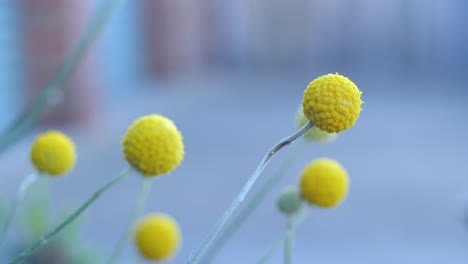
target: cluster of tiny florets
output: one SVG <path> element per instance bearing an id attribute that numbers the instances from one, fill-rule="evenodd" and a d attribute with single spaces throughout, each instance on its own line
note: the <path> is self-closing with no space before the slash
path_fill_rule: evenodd
<path id="1" fill-rule="evenodd" d="M 310 163 L 305 167 L 300 180 L 300 190 L 303 198 L 310 203 L 322 207 L 332 207 L 338 205 L 346 196 L 348 192 L 349 184 L 348 176 L 346 171 L 336 160 L 325 158 L 321 158 Z"/>
<path id="2" fill-rule="evenodd" d="M 302 104 L 305 117 L 310 120 L 319 128 L 330 133 L 338 133 L 353 126 L 360 114 L 362 101 L 360 97 L 361 93 L 356 85 L 346 77 L 338 74 L 327 74 L 316 79 L 311 82 L 304 92 Z"/>
<path id="3" fill-rule="evenodd" d="M 39 172 L 52 176 L 58 176 L 68 173 L 75 163 L 76 157 L 74 141 L 66 135 L 58 131 L 50 131 L 39 135 L 32 144 L 31 151 L 31 160 L 32 162 Z"/>
<path id="4" fill-rule="evenodd" d="M 175 219 L 168 215 L 162 214 L 152 214 L 143 218 L 137 225 L 134 235 L 136 245 L 141 255 L 150 260 L 155 260 L 157 261 L 164 260 L 175 254 L 179 247 L 181 238 L 180 229 Z"/>
<path id="5" fill-rule="evenodd" d="M 168 173 L 177 167 L 181 162 L 184 156 L 184 146 L 182 136 L 173 121 L 160 115 L 155 114 L 142 117 L 134 122 L 129 128 L 123 140 L 123 150 L 126 160 L 142 174 L 146 176 L 155 176 Z"/>
<path id="6" fill-rule="evenodd" d="M 330 142 L 336 139 L 337 135 L 336 133 L 330 133 L 322 130 L 316 126 L 315 126 L 305 133 L 305 138 L 317 143 L 323 143 Z M 298 128 L 302 127 L 309 121 L 304 115 L 302 106 L 301 106 L 297 109 L 295 118 L 296 124 Z"/>

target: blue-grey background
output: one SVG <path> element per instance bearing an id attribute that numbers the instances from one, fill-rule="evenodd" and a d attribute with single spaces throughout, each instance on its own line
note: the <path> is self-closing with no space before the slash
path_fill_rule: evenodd
<path id="1" fill-rule="evenodd" d="M 217 44 L 215 60 L 190 62 L 187 69 L 164 75 L 149 76 L 143 69 L 146 53 L 139 46 L 145 33 L 138 22 L 141 1 L 123 1 L 93 49 L 102 81 L 96 92 L 99 97 L 98 111 L 84 124 L 48 123 L 37 127 L 15 146 L 0 156 L 1 180 L 0 199 L 11 200 L 21 179 L 33 170 L 29 157 L 29 147 L 35 135 L 48 129 L 62 129 L 76 140 L 79 157 L 75 170 L 66 177 L 50 180 L 54 209 L 77 205 L 105 181 L 120 171 L 126 164 L 122 157 L 120 141 L 128 126 L 136 118 L 151 113 L 160 113 L 174 120 L 184 137 L 186 156 L 181 166 L 170 175 L 156 178 L 146 212 L 166 212 L 177 218 L 183 231 L 183 246 L 171 263 L 184 263 L 191 251 L 197 247 L 240 189 L 265 152 L 277 141 L 295 131 L 293 118 L 307 84 L 316 77 L 331 72 L 339 72 L 354 81 L 363 92 L 363 111 L 355 126 L 341 134 L 334 143 L 323 145 L 310 144 L 280 184 L 221 253 L 215 263 L 254 263 L 284 230 L 285 218 L 275 209 L 275 197 L 284 185 L 297 185 L 301 170 L 310 160 L 324 156 L 337 159 L 347 168 L 351 183 L 349 196 L 341 206 L 330 210 L 314 209 L 297 233 L 293 263 L 466 263 L 468 256 L 468 230 L 463 221 L 468 212 L 468 137 L 467 113 L 468 33 L 465 27 L 468 4 L 463 1 L 419 0 L 382 1 L 356 0 L 315 1 L 309 0 L 279 1 L 219 1 L 208 1 L 216 14 L 215 40 Z M 22 55 L 17 29 L 23 19 L 14 0 L 0 3 L 0 94 L 0 124 L 4 129 L 21 110 L 27 88 L 23 85 L 25 74 L 22 69 L 27 61 Z M 85 213 L 82 242 L 100 251 L 105 259 L 129 218 L 141 185 L 141 177 L 134 175 L 112 189 Z M 273 160 L 256 186 L 273 174 L 297 144 L 280 152 Z M 144 263 L 130 242 L 120 263 Z M 19 226 L 9 237 L 10 243 L 21 238 Z M 184 12 L 192 12 L 191 5 L 180 4 Z M 271 263 L 282 263 L 280 251 Z M 102 2 L 89 0 L 93 6 Z"/>

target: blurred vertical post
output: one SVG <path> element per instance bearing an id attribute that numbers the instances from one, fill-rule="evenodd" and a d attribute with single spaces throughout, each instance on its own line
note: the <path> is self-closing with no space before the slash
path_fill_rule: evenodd
<path id="1" fill-rule="evenodd" d="M 83 31 L 92 11 L 94 1 L 89 0 L 75 1 L 49 0 L 20 0 L 20 6 L 22 15 L 21 29 L 24 34 L 23 38 L 25 77 L 26 93 L 25 91 L 26 104 L 33 100 L 56 71 L 64 59 L 76 44 Z M 96 109 L 97 101 L 96 97 L 97 77 L 96 56 L 91 51 L 84 59 L 73 76 L 65 85 L 66 87 L 51 98 L 51 104 L 42 121 L 67 122 L 81 122 L 92 116 Z"/>
<path id="2" fill-rule="evenodd" d="M 169 76 L 175 73 L 186 73 L 191 71 L 203 69 L 206 64 L 216 56 L 215 41 L 215 27 L 214 18 L 215 0 L 209 0 L 198 1 L 186 0 L 145 0 L 141 6 L 143 10 L 143 30 L 144 52 L 146 55 L 144 65 L 146 74 L 152 77 L 164 77 Z"/>
<path id="3" fill-rule="evenodd" d="M 18 97 L 19 93 L 18 88 L 22 86 L 21 65 L 21 59 L 19 46 L 18 21 L 19 19 L 17 3 L 13 1 L 5 2 L 0 5 L 0 18 L 2 22 L 0 25 L 0 88 L 1 93 L 0 100 L 0 127 L 4 127 L 13 121 L 15 114 L 19 111 L 18 102 Z"/>

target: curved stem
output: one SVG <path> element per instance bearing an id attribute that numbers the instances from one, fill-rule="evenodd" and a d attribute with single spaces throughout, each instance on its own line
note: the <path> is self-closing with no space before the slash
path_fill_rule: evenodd
<path id="1" fill-rule="evenodd" d="M 37 180 L 39 175 L 35 172 L 33 173 L 32 173 L 22 180 L 19 187 L 17 191 L 17 193 L 12 205 L 11 206 L 5 222 L 0 232 L 0 249 L 3 244 L 4 240 L 5 240 L 13 219 L 16 213 L 18 207 L 21 202 L 22 201 L 29 186 Z"/>
<path id="2" fill-rule="evenodd" d="M 70 224 L 78 217 L 103 194 L 118 182 L 130 174 L 134 170 L 129 167 L 122 172 L 118 175 L 110 180 L 93 193 L 91 197 L 89 198 L 73 213 L 60 224 L 51 231 L 45 235 L 41 237 L 38 241 L 18 255 L 13 261 L 8 263 L 13 264 L 19 263 L 36 251 L 38 249 L 47 243 L 51 238 L 57 234 L 63 229 Z"/>
<path id="3" fill-rule="evenodd" d="M 216 256 L 224 246 L 232 237 L 239 228 L 258 207 L 260 204 L 270 192 L 275 185 L 280 181 L 293 164 L 294 161 L 298 158 L 308 145 L 308 141 L 304 140 L 301 140 L 296 148 L 287 159 L 286 158 L 277 171 L 269 178 L 265 182 L 260 188 L 258 192 L 256 192 L 251 200 L 242 208 L 237 216 L 233 218 L 230 224 L 227 225 L 224 232 L 220 234 L 216 244 L 214 244 L 211 249 L 204 258 L 204 263 L 211 263 Z"/>
<path id="4" fill-rule="evenodd" d="M 28 129 L 32 127 L 37 121 L 46 108 L 50 97 L 52 94 L 61 88 L 63 89 L 63 85 L 73 73 L 83 58 L 85 54 L 104 27 L 119 0 L 106 0 L 96 12 L 86 29 L 74 50 L 72 52 L 63 62 L 55 73 L 42 90 L 40 94 L 32 103 L 29 107 L 25 109 L 6 131 L 0 137 L 0 154 L 22 137 Z"/>
<path id="5" fill-rule="evenodd" d="M 132 233 L 132 229 L 135 225 L 136 222 L 143 212 L 145 207 L 151 190 L 152 180 L 151 178 L 144 178 L 142 186 L 142 191 L 141 191 L 136 205 L 133 212 L 132 217 L 129 222 L 125 231 L 121 237 L 118 243 L 114 249 L 112 254 L 107 263 L 110 264 L 116 263 L 122 252 L 125 245 L 129 239 Z"/>
<path id="6" fill-rule="evenodd" d="M 293 228 L 293 217 L 291 216 L 289 216 L 287 222 L 287 228 L 285 236 L 285 249 L 284 260 L 284 264 L 291 264 L 292 262 L 292 252 L 293 246 L 294 232 L 292 228 Z"/>
<path id="7" fill-rule="evenodd" d="M 301 224 L 303 223 L 307 216 L 309 212 L 309 206 L 305 207 L 303 207 L 302 211 L 292 217 L 291 223 L 288 223 L 288 228 L 286 232 L 278 238 L 277 238 L 273 244 L 267 252 L 257 263 L 258 264 L 264 264 L 268 262 L 271 258 L 281 247 L 281 246 L 287 238 L 289 233 L 294 233 Z"/>
<path id="8" fill-rule="evenodd" d="M 252 174 L 235 199 L 224 213 L 210 232 L 208 236 L 205 240 L 201 247 L 194 253 L 190 257 L 188 263 L 193 264 L 198 263 L 200 258 L 228 220 L 238 206 L 244 201 L 245 197 L 264 169 L 274 154 L 282 148 L 292 143 L 297 139 L 302 136 L 314 126 L 312 122 L 310 121 L 296 132 L 277 143 L 265 156 Z"/>

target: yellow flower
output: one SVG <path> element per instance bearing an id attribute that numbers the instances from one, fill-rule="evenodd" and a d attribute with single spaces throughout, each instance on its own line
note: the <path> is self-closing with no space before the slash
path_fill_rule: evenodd
<path id="1" fill-rule="evenodd" d="M 335 160 L 326 158 L 321 158 L 308 164 L 304 170 L 300 182 L 300 190 L 303 198 L 312 204 L 314 204 L 320 207 L 332 207 L 337 205 L 347 196 L 349 185 L 348 177 L 344 168 Z"/>
<path id="2" fill-rule="evenodd" d="M 319 143 L 324 143 L 332 141 L 336 139 L 337 135 L 336 133 L 329 133 L 325 131 L 319 130 L 321 129 L 316 126 L 315 126 L 309 130 L 305 135 L 305 138 L 309 139 L 312 141 Z M 295 118 L 298 129 L 299 128 L 303 127 L 308 121 L 308 120 L 304 115 L 302 106 L 300 106 L 297 111 L 296 114 L 296 118 Z"/>
<path id="3" fill-rule="evenodd" d="M 180 230 L 176 221 L 170 216 L 163 214 L 152 214 L 143 218 L 137 226 L 135 232 L 135 242 L 141 254 L 145 257 L 151 260 L 163 260 L 168 258 L 174 254 L 178 250 L 180 242 Z"/>
<path id="4" fill-rule="evenodd" d="M 126 160 L 142 174 L 146 176 L 155 176 L 168 173 L 177 167 L 181 162 L 184 156 L 184 146 L 181 134 L 171 120 L 159 115 L 153 114 L 141 118 L 135 121 L 129 128 L 123 140 L 123 150 Z"/>
<path id="5" fill-rule="evenodd" d="M 304 115 L 319 128 L 330 133 L 338 133 L 349 128 L 354 125 L 359 116 L 361 109 L 361 93 L 356 85 L 346 77 L 338 74 L 328 74 L 317 78 L 310 83 L 304 92 L 304 96 L 302 102 Z"/>
<path id="6" fill-rule="evenodd" d="M 76 160 L 75 147 L 74 143 L 69 137 L 58 131 L 49 131 L 38 136 L 33 143 L 31 149 L 31 158 L 32 162 L 39 172 L 54 176 L 58 176 L 67 173 L 73 166 Z"/>

